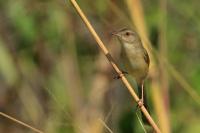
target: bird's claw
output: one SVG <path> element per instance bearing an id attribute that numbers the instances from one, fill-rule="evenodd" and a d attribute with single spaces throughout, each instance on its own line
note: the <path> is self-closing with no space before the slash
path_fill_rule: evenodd
<path id="1" fill-rule="evenodd" d="M 119 79 L 124 75 L 129 73 L 125 71 L 122 71 L 119 75 L 114 77 L 114 79 Z"/>
<path id="2" fill-rule="evenodd" d="M 143 99 L 138 99 L 140 100 L 136 103 L 138 103 L 137 106 L 138 108 L 142 108 L 140 107 L 144 106 L 144 104 Z"/>

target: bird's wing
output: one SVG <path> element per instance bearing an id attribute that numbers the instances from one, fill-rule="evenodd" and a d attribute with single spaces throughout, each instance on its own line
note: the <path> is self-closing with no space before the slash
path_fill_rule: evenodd
<path id="1" fill-rule="evenodd" d="M 145 61 L 148 65 L 148 67 L 150 63 L 150 59 L 148 54 L 145 48 L 144 50 L 144 59 Z"/>

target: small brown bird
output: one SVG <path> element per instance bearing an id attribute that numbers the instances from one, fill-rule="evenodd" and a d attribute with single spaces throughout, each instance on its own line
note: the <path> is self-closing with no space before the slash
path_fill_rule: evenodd
<path id="1" fill-rule="evenodd" d="M 122 47 L 122 59 L 126 69 L 127 69 L 128 74 L 130 74 L 135 80 L 137 84 L 138 88 L 139 97 L 142 99 L 140 101 L 147 109 L 146 98 L 144 94 L 144 81 L 148 74 L 149 67 L 150 61 L 148 54 L 146 50 L 143 46 L 140 38 L 138 34 L 135 32 L 126 28 L 122 29 L 111 34 L 117 36 L 117 37 L 121 43 Z M 146 121 L 146 120 L 143 115 L 143 120 Z"/>

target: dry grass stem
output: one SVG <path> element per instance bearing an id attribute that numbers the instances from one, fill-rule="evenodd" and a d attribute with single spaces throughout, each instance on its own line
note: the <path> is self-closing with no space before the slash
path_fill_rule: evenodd
<path id="1" fill-rule="evenodd" d="M 19 124 L 32 130 L 38 133 L 45 133 L 40 130 L 33 127 L 32 126 L 25 123 L 19 120 L 15 119 L 15 118 L 8 115 L 2 112 L 0 112 L 0 115 L 13 121 Z"/>
<path id="2" fill-rule="evenodd" d="M 107 49 L 99 37 L 90 23 L 84 14 L 75 0 L 71 0 L 71 2 L 82 19 L 86 25 L 88 29 L 91 33 L 99 46 L 100 47 L 107 58 L 108 60 L 111 64 L 114 69 L 121 77 L 121 79 L 124 84 L 127 88 L 132 96 L 137 103 L 139 101 L 139 97 L 136 94 L 134 90 L 126 78 L 122 73 L 118 67 L 115 63 L 112 57 L 109 53 Z M 141 110 L 145 115 L 151 125 L 157 133 L 158 133 L 162 132 L 160 130 L 148 112 L 144 106 L 141 106 Z"/>
<path id="3" fill-rule="evenodd" d="M 166 70 L 164 62 L 162 58 L 158 58 L 159 60 L 160 78 L 160 87 L 162 88 L 161 91 L 161 96 L 163 103 L 160 109 L 159 110 L 160 118 L 159 116 L 160 123 L 160 127 L 163 132 L 164 133 L 169 133 L 171 132 L 170 125 L 169 108 L 169 83 L 167 70 Z M 160 0 L 160 13 L 161 13 L 160 17 L 159 36 L 159 52 L 161 56 L 167 58 L 167 52 L 168 54 L 167 47 L 166 31 L 167 25 L 166 21 L 167 11 L 167 4 L 166 0 Z"/>

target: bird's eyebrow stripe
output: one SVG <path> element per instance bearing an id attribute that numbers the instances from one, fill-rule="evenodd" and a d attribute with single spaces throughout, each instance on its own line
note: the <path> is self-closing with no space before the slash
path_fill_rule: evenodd
<path id="1" fill-rule="evenodd" d="M 127 28 L 123 28 L 119 30 L 119 32 L 129 30 Z"/>

